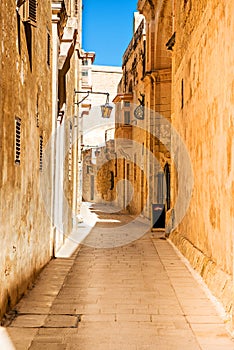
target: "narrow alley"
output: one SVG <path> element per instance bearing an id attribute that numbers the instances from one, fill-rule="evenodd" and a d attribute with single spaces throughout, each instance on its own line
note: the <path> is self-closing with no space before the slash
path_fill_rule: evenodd
<path id="1" fill-rule="evenodd" d="M 234 344 L 228 334 L 215 306 L 209 299 L 202 286 L 196 280 L 162 232 L 153 232 L 149 231 L 142 237 L 126 245 L 107 249 L 94 247 L 86 244 L 81 245 L 69 256 L 58 257 L 50 262 L 41 273 L 34 286 L 23 298 L 9 315 L 6 321 L 8 325 L 1 334 L 2 339 L 8 335 L 13 345 L 0 348 L 2 349 L 31 350 L 100 350 L 173 350 L 177 349 L 194 350 L 234 350 Z M 92 229 L 91 236 L 102 236 L 104 227 L 115 228 L 116 236 L 120 228 L 124 229 L 126 222 L 133 220 L 132 216 L 116 213 L 112 214 L 101 212 L 102 206 L 93 205 L 93 210 L 101 220 Z M 147 222 L 140 218 L 138 224 L 142 231 L 147 227 Z"/>
<path id="2" fill-rule="evenodd" d="M 119 1 L 65 0 L 1 0 L 0 5 L 0 227 L 1 242 L 0 263 L 0 350 L 234 350 L 234 102 L 234 32 L 234 0 L 127 0 Z"/>

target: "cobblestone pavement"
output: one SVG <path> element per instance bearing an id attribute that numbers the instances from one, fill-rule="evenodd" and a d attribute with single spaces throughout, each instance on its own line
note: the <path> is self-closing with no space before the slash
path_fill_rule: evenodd
<path id="1" fill-rule="evenodd" d="M 159 233 L 153 233 L 148 232 L 141 238 L 124 246 L 106 249 L 83 245 L 69 258 L 56 258 L 43 270 L 34 287 L 19 303 L 16 307 L 16 318 L 5 328 L 0 328 L 0 349 L 33 350 L 47 349 L 52 350 L 155 350 L 228 350 L 234 349 L 234 344 L 227 332 L 214 306 L 177 254 L 170 243 Z M 121 224 L 130 218 L 123 215 L 118 215 L 119 224 L 108 222 L 98 222 L 92 231 L 92 235 L 100 236 L 104 226 L 116 227 L 116 236 Z M 146 224 L 141 220 L 137 226 L 142 230 L 146 230 Z M 117 218 L 117 214 L 108 215 L 108 220 Z"/>

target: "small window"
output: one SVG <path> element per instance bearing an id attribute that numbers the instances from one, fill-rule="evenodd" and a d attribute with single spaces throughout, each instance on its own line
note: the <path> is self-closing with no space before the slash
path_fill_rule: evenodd
<path id="1" fill-rule="evenodd" d="M 23 16 L 22 20 L 25 22 L 27 22 L 33 25 L 35 25 L 37 20 L 37 0 L 28 0 L 23 4 L 22 9 L 22 16 Z"/>
<path id="2" fill-rule="evenodd" d="M 49 67 L 51 63 L 51 38 L 49 33 L 47 33 L 47 63 Z"/>
<path id="3" fill-rule="evenodd" d="M 17 117 L 15 119 L 15 164 L 20 164 L 21 146 L 21 119 Z"/>
<path id="4" fill-rule="evenodd" d="M 89 65 L 89 61 L 86 59 L 85 58 L 82 62 L 82 65 L 86 66 Z"/>
<path id="5" fill-rule="evenodd" d="M 124 114 L 124 124 L 129 125 L 130 123 L 130 111 L 125 111 Z"/>
<path id="6" fill-rule="evenodd" d="M 88 76 L 88 71 L 82 71 L 82 76 Z"/>
<path id="7" fill-rule="evenodd" d="M 130 107 L 130 101 L 124 101 L 124 107 Z"/>
<path id="8" fill-rule="evenodd" d="M 43 169 L 43 136 L 40 136 L 39 143 L 39 163 L 40 161 L 39 166 L 39 170 L 42 171 Z"/>

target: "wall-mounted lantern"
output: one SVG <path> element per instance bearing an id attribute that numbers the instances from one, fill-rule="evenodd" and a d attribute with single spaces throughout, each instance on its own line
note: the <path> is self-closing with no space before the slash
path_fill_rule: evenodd
<path id="1" fill-rule="evenodd" d="M 102 94 L 107 96 L 106 99 L 106 103 L 103 105 L 101 105 L 101 109 L 102 117 L 105 118 L 110 118 L 113 107 L 109 104 L 109 93 L 105 92 L 101 92 L 85 91 L 76 91 L 75 89 L 75 94 L 86 94 L 86 96 L 79 101 L 74 103 L 77 105 L 78 105 L 84 101 L 90 94 Z"/>

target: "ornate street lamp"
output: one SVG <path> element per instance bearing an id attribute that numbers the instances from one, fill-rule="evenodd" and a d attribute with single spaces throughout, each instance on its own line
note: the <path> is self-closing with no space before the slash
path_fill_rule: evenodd
<path id="1" fill-rule="evenodd" d="M 78 105 L 81 103 L 91 94 L 99 94 L 106 95 L 106 103 L 103 105 L 101 105 L 101 109 L 102 117 L 105 118 L 110 118 L 113 107 L 109 104 L 109 93 L 105 92 L 101 92 L 85 91 L 76 91 L 75 89 L 75 94 L 86 94 L 86 96 L 79 101 L 74 103 Z"/>

